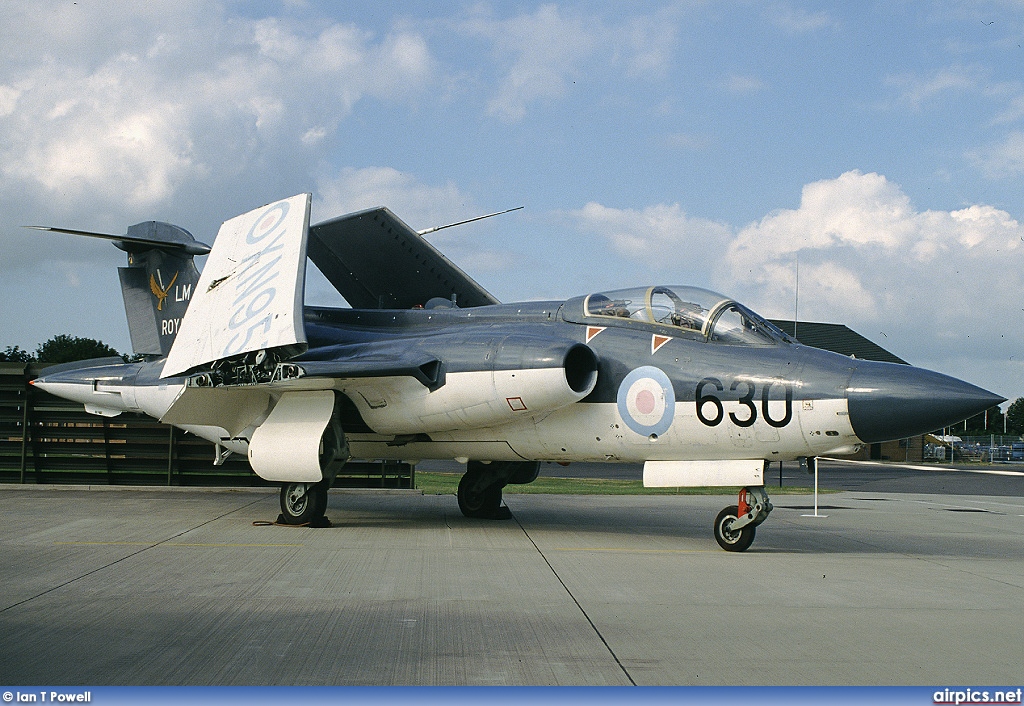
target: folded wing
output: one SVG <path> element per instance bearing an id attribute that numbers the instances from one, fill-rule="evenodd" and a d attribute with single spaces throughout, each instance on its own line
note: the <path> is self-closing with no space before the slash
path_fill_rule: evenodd
<path id="1" fill-rule="evenodd" d="M 179 375 L 213 362 L 260 350 L 274 352 L 277 359 L 285 359 L 306 349 L 302 315 L 310 194 L 301 194 L 260 208 L 225 222 L 219 232 L 168 357 L 161 378 Z"/>
<path id="2" fill-rule="evenodd" d="M 454 299 L 459 307 L 473 307 L 499 303 L 497 299 L 438 251 L 417 232 L 403 222 L 388 209 L 381 207 L 350 214 L 311 226 L 309 233 L 308 257 L 353 308 L 391 308 L 406 309 L 424 305 L 433 298 Z"/>

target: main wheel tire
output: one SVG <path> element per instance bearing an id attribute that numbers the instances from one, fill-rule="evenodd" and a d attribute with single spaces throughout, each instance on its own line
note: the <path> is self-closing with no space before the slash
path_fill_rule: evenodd
<path id="1" fill-rule="evenodd" d="M 285 523 L 293 525 L 300 525 L 315 522 L 324 516 L 327 506 L 329 485 L 327 481 L 321 481 L 317 483 L 286 483 L 282 485 L 280 497 L 280 506 Z"/>
<path id="2" fill-rule="evenodd" d="M 529 484 L 536 480 L 539 475 L 540 467 L 540 462 L 506 462 L 514 469 L 508 478 L 508 484 Z"/>
<path id="3" fill-rule="evenodd" d="M 733 505 L 725 508 L 717 515 L 714 525 L 714 533 L 716 541 L 724 550 L 734 552 L 742 552 L 749 548 L 755 537 L 755 526 L 749 525 L 735 531 L 731 529 L 731 525 L 738 520 L 738 506 Z"/>
<path id="4" fill-rule="evenodd" d="M 475 479 L 468 473 L 461 478 L 458 488 L 457 497 L 460 510 L 464 516 L 472 518 L 490 518 L 496 516 L 500 508 L 502 497 L 502 486 L 498 484 L 488 486 L 480 490 L 475 487 Z"/>

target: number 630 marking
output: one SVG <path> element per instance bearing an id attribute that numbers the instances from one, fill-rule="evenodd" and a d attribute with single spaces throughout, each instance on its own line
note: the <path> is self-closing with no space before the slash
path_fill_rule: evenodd
<path id="1" fill-rule="evenodd" d="M 791 384 L 783 381 L 771 381 L 761 387 L 761 416 L 771 427 L 780 428 L 789 424 L 792 419 L 792 404 L 793 394 Z M 716 426 L 722 422 L 725 416 L 724 406 L 720 397 L 713 392 L 703 393 L 706 387 L 711 386 L 719 393 L 724 392 L 724 385 L 718 378 L 706 377 L 697 384 L 695 392 L 696 413 L 699 420 L 707 426 Z M 750 412 L 745 418 L 741 418 L 734 412 L 730 412 L 728 416 L 735 425 L 741 427 L 751 427 L 758 418 L 758 411 L 754 401 L 757 386 L 753 380 L 741 379 L 734 380 L 728 389 L 735 393 L 739 387 L 744 388 L 744 393 L 738 400 L 739 404 L 747 408 Z M 769 410 L 769 401 L 771 390 L 774 385 L 783 385 L 785 392 L 785 413 L 781 419 L 773 419 Z M 704 410 L 707 404 L 713 405 L 715 410 L 713 418 L 705 416 Z"/>

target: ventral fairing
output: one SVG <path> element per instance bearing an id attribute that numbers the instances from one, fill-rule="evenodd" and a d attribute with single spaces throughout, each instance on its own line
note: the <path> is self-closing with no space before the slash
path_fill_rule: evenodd
<path id="1" fill-rule="evenodd" d="M 231 453 L 246 454 L 255 474 L 281 484 L 281 508 L 285 520 L 298 525 L 322 519 L 332 478 L 348 459 L 455 459 L 467 465 L 458 490 L 458 506 L 467 517 L 507 518 L 501 492 L 508 483 L 532 483 L 542 461 L 643 462 L 645 486 L 742 486 L 737 503 L 721 510 L 713 533 L 724 550 L 744 551 L 773 507 L 763 487 L 767 463 L 856 452 L 864 444 L 919 435 L 964 419 L 1005 400 L 970 383 L 906 365 L 858 360 L 799 344 L 739 302 L 703 288 L 665 285 L 589 293 L 563 301 L 501 303 L 386 208 L 368 209 L 309 227 L 310 196 L 305 194 L 275 202 L 223 223 L 212 250 L 175 225 L 148 223 L 130 227 L 126 236 L 104 236 L 129 255 L 120 273 L 133 346 L 147 361 L 130 364 L 94 360 L 50 369 L 34 384 L 105 416 L 139 411 L 214 442 L 219 460 Z M 353 308 L 305 307 L 302 298 L 307 258 L 312 260 Z M 191 258 L 209 252 L 201 275 Z"/>

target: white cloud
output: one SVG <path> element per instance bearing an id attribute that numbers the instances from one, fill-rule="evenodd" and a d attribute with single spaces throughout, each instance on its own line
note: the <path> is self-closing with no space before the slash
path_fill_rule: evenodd
<path id="1" fill-rule="evenodd" d="M 956 94 L 979 89 L 983 82 L 978 69 L 961 66 L 953 66 L 940 69 L 925 77 L 907 73 L 888 77 L 885 83 L 898 89 L 901 101 L 916 109 L 921 107 L 924 103 L 944 94 L 952 93 Z"/>
<path id="2" fill-rule="evenodd" d="M 310 128 L 302 137 L 301 140 L 302 144 L 309 147 L 314 146 L 322 142 L 327 137 L 328 133 L 327 128 L 320 126 Z"/>
<path id="3" fill-rule="evenodd" d="M 38 7 L 0 28 L 3 61 L 0 73 L 0 195 L 47 204 L 41 212 L 72 212 L 87 220 L 91 212 L 154 211 L 188 189 L 215 191 L 265 183 L 267 178 L 309 180 L 308 149 L 321 148 L 335 136 L 339 124 L 365 95 L 394 101 L 417 97 L 433 80 L 435 66 L 423 38 L 406 30 L 379 37 L 342 22 L 322 22 L 311 28 L 296 21 L 276 18 L 256 20 L 223 15 L 216 5 L 186 3 L 126 3 L 113 9 L 77 10 L 67 7 Z"/>
<path id="4" fill-rule="evenodd" d="M 932 340 L 940 332 L 958 332 L 970 327 L 994 325 L 999 317 L 1014 317 L 1020 292 L 1024 286 L 1024 272 L 1012 262 L 1024 250 L 1024 227 L 1004 211 L 982 204 L 955 211 L 916 211 L 900 188 L 880 175 L 850 171 L 836 178 L 805 185 L 799 208 L 778 211 L 738 231 L 727 254 L 731 278 L 744 295 L 759 301 L 767 314 L 788 316 L 792 310 L 796 263 L 799 256 L 801 318 L 848 323 L 855 327 L 895 326 L 903 331 L 905 344 L 912 345 L 913 339 Z M 946 341 L 953 351 L 959 339 L 955 335 Z M 987 303 L 984 313 L 977 309 L 979 301 Z"/>
<path id="5" fill-rule="evenodd" d="M 489 113 L 511 122 L 524 118 L 528 104 L 540 99 L 561 97 L 566 93 L 568 81 L 579 72 L 580 64 L 594 50 L 598 40 L 599 28 L 587 25 L 580 17 L 566 16 L 554 5 L 543 5 L 532 14 L 524 14 L 508 19 L 499 20 L 483 14 L 474 15 L 462 27 L 469 34 L 485 38 L 493 44 L 495 54 L 507 65 L 505 74 L 488 106 Z"/>
<path id="6" fill-rule="evenodd" d="M 793 8 L 786 5 L 772 4 L 767 11 L 770 21 L 777 26 L 792 34 L 803 34 L 816 31 L 820 29 L 835 26 L 836 23 L 828 13 L 823 11 L 815 12 L 810 12 L 801 8 Z"/>
<path id="7" fill-rule="evenodd" d="M 983 330 L 1006 330 L 1005 349 L 1015 351 L 1024 346 L 1024 337 L 1011 326 L 1020 314 L 1020 292 L 1024 290 L 1024 271 L 1019 261 L 1024 251 L 1024 227 L 1007 212 L 987 205 L 974 205 L 954 211 L 916 210 L 905 193 L 881 174 L 854 171 L 805 185 L 798 208 L 778 210 L 740 229 L 686 214 L 678 205 L 655 205 L 641 210 L 613 209 L 593 202 L 570 214 L 581 229 L 597 236 L 619 257 L 659 273 L 659 280 L 699 284 L 733 295 L 768 316 L 790 318 L 793 313 L 797 263 L 799 259 L 800 320 L 846 323 L 917 364 L 935 365 L 972 356 L 982 359 L 997 358 L 1007 352 L 980 349 Z M 942 371 L 955 375 L 963 372 L 947 367 Z M 587 246 L 599 250 L 600 242 Z"/>
<path id="8" fill-rule="evenodd" d="M 993 118 L 992 125 L 1003 125 L 1016 123 L 1024 118 L 1024 95 L 1016 95 L 1009 100 L 1005 108 Z"/>
<path id="9" fill-rule="evenodd" d="M 21 91 L 11 86 L 0 85 L 0 117 L 4 117 L 13 113 L 19 97 L 20 97 Z"/>
<path id="10" fill-rule="evenodd" d="M 576 221 L 577 227 L 609 241 L 618 254 L 659 271 L 666 272 L 687 270 L 696 263 L 705 263 L 723 248 L 732 232 L 727 225 L 706 219 L 689 217 L 678 204 L 651 206 L 639 211 L 631 209 L 616 209 L 592 202 L 569 214 Z"/>
<path id="11" fill-rule="evenodd" d="M 731 249 L 733 262 L 743 263 L 751 257 L 758 258 L 766 248 L 784 255 L 806 248 L 820 249 L 836 245 L 892 245 L 899 241 L 907 226 L 907 218 L 911 210 L 909 198 L 882 176 L 850 171 L 833 180 L 825 180 L 806 185 L 803 189 L 800 209 L 778 211 L 740 232 Z"/>
<path id="12" fill-rule="evenodd" d="M 1018 131 L 1013 131 L 1001 142 L 979 151 L 971 151 L 967 156 L 987 177 L 995 179 L 1010 177 L 1024 173 L 1024 132 Z"/>
<path id="13" fill-rule="evenodd" d="M 677 132 L 665 136 L 664 141 L 665 145 L 672 148 L 690 151 L 704 151 L 710 148 L 714 142 L 712 138 L 706 135 L 681 132 Z"/>
<path id="14" fill-rule="evenodd" d="M 502 65 L 502 76 L 488 106 L 489 113 L 507 122 L 523 120 L 529 106 L 538 101 L 559 99 L 566 96 L 574 79 L 585 76 L 592 81 L 593 71 L 622 64 L 629 77 L 661 76 L 669 66 L 677 40 L 677 23 L 672 12 L 664 11 L 648 16 L 632 16 L 617 24 L 609 23 L 550 4 L 541 6 L 530 14 L 521 14 L 505 19 L 497 19 L 480 7 L 459 28 L 467 35 L 485 39 L 492 44 L 494 54 Z"/>
<path id="15" fill-rule="evenodd" d="M 314 221 L 379 206 L 386 206 L 415 229 L 420 230 L 454 221 L 466 214 L 468 198 L 451 182 L 437 187 L 423 184 L 412 175 L 389 167 L 344 168 L 338 173 L 321 179 L 318 184 L 318 200 L 313 204 L 316 211 Z"/>
<path id="16" fill-rule="evenodd" d="M 617 49 L 617 56 L 625 62 L 629 75 L 641 78 L 664 75 L 671 64 L 674 52 L 678 44 L 678 23 L 669 8 L 652 16 L 634 17 L 627 21 L 626 26 L 613 32 L 617 37 L 616 42 L 621 48 Z"/>
<path id="17" fill-rule="evenodd" d="M 730 75 L 725 82 L 725 87 L 728 92 L 738 94 L 749 94 L 759 92 L 765 88 L 764 82 L 756 77 L 750 76 Z"/>

